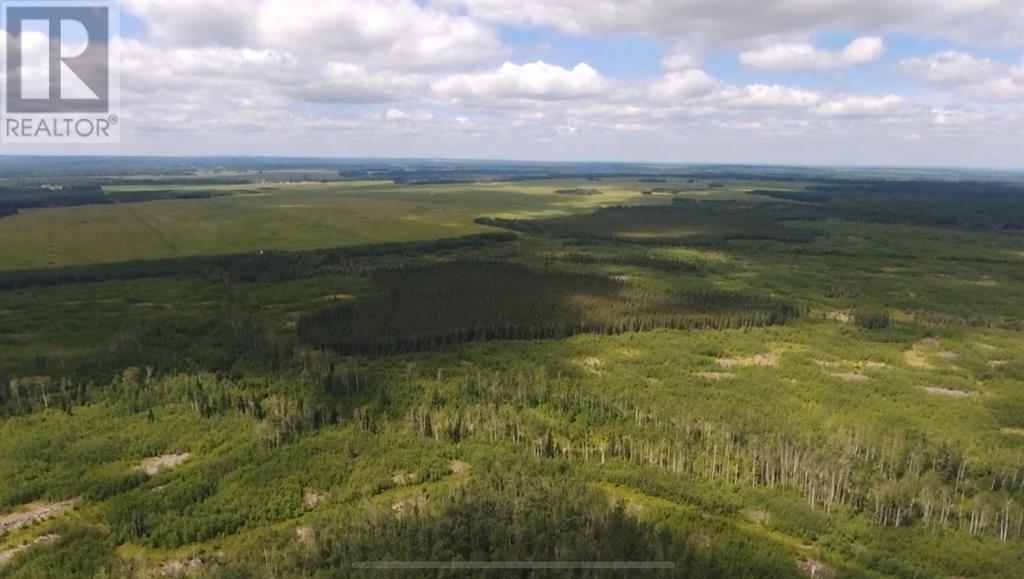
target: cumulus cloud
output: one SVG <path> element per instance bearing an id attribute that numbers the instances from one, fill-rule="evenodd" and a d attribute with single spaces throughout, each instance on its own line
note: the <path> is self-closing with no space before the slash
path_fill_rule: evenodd
<path id="1" fill-rule="evenodd" d="M 738 58 L 746 65 L 765 70 L 817 69 L 858 65 L 866 64 L 878 59 L 884 52 L 884 43 L 880 37 L 861 37 L 851 41 L 842 51 L 833 51 L 821 50 L 808 43 L 777 44 L 756 50 L 742 52 Z"/>
<path id="2" fill-rule="evenodd" d="M 481 22 L 409 0 L 389 2 L 364 2 L 352 0 L 336 2 L 283 2 L 268 0 L 209 0 L 201 2 L 186 2 L 166 0 L 132 0 L 124 8 L 143 21 L 151 38 L 158 43 L 170 46 L 254 48 L 265 48 L 299 54 L 327 55 L 335 59 L 400 69 L 441 69 L 480 63 L 501 54 L 504 50 L 495 31 Z"/>
<path id="3" fill-rule="evenodd" d="M 989 120 L 989 115 L 978 111 L 943 109 L 932 110 L 932 118 L 935 125 L 944 126 L 976 126 Z"/>
<path id="4" fill-rule="evenodd" d="M 786 38 L 806 38 L 816 32 L 859 29 L 872 33 L 898 32 L 965 43 L 996 44 L 1019 46 L 1024 42 L 1020 25 L 1024 10 L 1022 3 L 996 0 L 932 0 L 926 5 L 916 2 L 864 2 L 860 0 L 834 0 L 827 2 L 796 2 L 788 0 L 743 0 L 727 2 L 639 2 L 619 0 L 592 0 L 585 2 L 570 0 L 525 0 L 513 3 L 482 0 L 465 0 L 468 13 L 486 21 L 554 28 L 571 34 L 588 35 L 613 34 L 647 34 L 670 38 L 688 38 L 712 44 L 758 44 L 766 40 Z"/>
<path id="5" fill-rule="evenodd" d="M 651 95 L 658 99 L 663 100 L 691 99 L 710 95 L 720 88 L 721 83 L 703 71 L 698 69 L 688 70 L 668 73 L 661 79 L 653 84 L 651 88 Z"/>
<path id="6" fill-rule="evenodd" d="M 638 160 L 782 160 L 811 162 L 855 160 L 819 147 L 823 141 L 856 154 L 856 143 L 876 144 L 918 134 L 924 148 L 942 142 L 952 152 L 969 137 L 1005 159 L 1024 153 L 1020 129 L 1024 111 L 1004 104 L 1021 101 L 1024 67 L 955 51 L 904 59 L 895 71 L 951 93 L 901 96 L 880 88 L 877 95 L 858 94 L 854 83 L 841 95 L 809 75 L 804 86 L 788 86 L 772 79 L 772 71 L 852 66 L 877 60 L 884 48 L 880 37 L 887 32 L 920 29 L 916 35 L 1000 43 L 1012 24 L 1006 4 L 936 2 L 912 17 L 909 3 L 801 2 L 559 2 L 493 3 L 464 6 L 411 0 L 316 3 L 278 0 L 194 1 L 153 0 L 127 3 L 125 10 L 141 20 L 144 28 L 130 39 L 119 39 L 125 143 L 138 134 L 154 135 L 149 147 L 129 145 L 120 152 L 186 154 L 209 153 L 473 156 L 536 158 L 632 158 Z M 610 34 L 636 34 L 667 47 L 662 61 L 639 63 L 638 72 L 660 63 L 661 72 L 613 76 L 602 60 L 566 64 L 556 31 L 606 38 Z M 544 61 L 523 57 L 523 47 L 502 45 L 498 21 L 553 27 Z M 743 68 L 719 79 L 701 63 L 700 54 L 733 54 L 765 72 L 745 81 Z M 844 48 L 826 51 L 807 42 L 828 29 L 861 35 Z M 29 49 L 45 51 L 45 38 L 29 39 Z M 912 158 L 885 158 L 892 162 L 912 162 Z"/>
<path id="7" fill-rule="evenodd" d="M 996 102 L 1015 102 L 1024 104 L 1024 75 L 1021 71 L 1023 67 L 1011 67 L 988 58 L 978 58 L 966 53 L 955 51 L 944 51 L 925 58 L 914 57 L 901 60 L 897 65 L 897 69 L 909 77 L 920 79 L 938 86 L 959 91 L 972 99 Z"/>
<path id="8" fill-rule="evenodd" d="M 385 120 L 394 122 L 409 121 L 428 121 L 433 120 L 434 116 L 430 111 L 424 110 L 417 110 L 409 111 L 393 108 L 388 110 L 387 110 L 384 116 Z"/>
<path id="9" fill-rule="evenodd" d="M 567 69 L 541 61 L 521 65 L 505 61 L 498 69 L 483 72 L 451 75 L 440 79 L 432 83 L 435 93 L 461 101 L 483 104 L 493 104 L 509 100 L 526 100 L 547 101 L 577 99 L 601 95 L 609 89 L 609 81 L 586 63 L 580 63 L 571 69 Z"/>
<path id="10" fill-rule="evenodd" d="M 968 54 L 956 51 L 945 51 L 925 58 L 915 57 L 901 60 L 898 64 L 898 68 L 909 75 L 937 83 L 958 85 L 979 83 L 988 80 L 999 72 L 1000 66 L 988 58 L 979 59 Z"/>
<path id="11" fill-rule="evenodd" d="M 662 59 L 660 63 L 663 69 L 668 70 L 685 70 L 699 68 L 700 64 L 700 59 L 690 51 L 681 49 L 676 49 Z"/>
<path id="12" fill-rule="evenodd" d="M 655 101 L 695 104 L 722 109 L 737 108 L 765 108 L 808 107 L 818 103 L 823 99 L 819 92 L 773 84 L 730 85 L 717 80 L 698 68 L 689 70 L 669 72 L 657 81 L 651 84 L 648 93 Z"/>
<path id="13" fill-rule="evenodd" d="M 814 109 L 815 113 L 823 117 L 844 118 L 857 118 L 885 116 L 889 117 L 909 112 L 915 107 L 903 97 L 891 94 L 880 96 L 847 95 L 821 103 Z"/>
<path id="14" fill-rule="evenodd" d="M 819 92 L 777 85 L 754 84 L 740 87 L 730 87 L 722 92 L 721 97 L 728 104 L 733 106 L 748 107 L 808 107 L 818 103 L 822 100 L 822 96 Z"/>
<path id="15" fill-rule="evenodd" d="M 296 80 L 294 84 L 284 88 L 285 92 L 298 100 L 310 102 L 337 103 L 361 103 L 384 102 L 398 100 L 409 95 L 411 91 L 422 83 L 422 77 L 388 71 L 370 71 L 360 64 L 337 62 L 330 62 L 311 77 Z"/>

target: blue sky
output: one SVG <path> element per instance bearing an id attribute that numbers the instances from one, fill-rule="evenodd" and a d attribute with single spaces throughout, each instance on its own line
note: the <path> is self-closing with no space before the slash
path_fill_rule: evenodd
<path id="1" fill-rule="evenodd" d="M 122 141 L 101 151 L 118 154 L 235 154 L 481 158 L 856 165 L 970 165 L 1024 168 L 1024 3 L 998 0 L 866 3 L 844 0 L 816 3 L 764 1 L 618 2 L 614 0 L 523 2 L 432 1 L 288 2 L 275 0 L 133 1 L 120 2 L 119 69 L 121 73 Z"/>

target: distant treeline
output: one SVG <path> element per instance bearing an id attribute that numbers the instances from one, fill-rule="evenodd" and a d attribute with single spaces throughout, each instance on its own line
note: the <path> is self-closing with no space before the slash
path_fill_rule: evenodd
<path id="1" fill-rule="evenodd" d="M 755 190 L 751 194 L 804 203 L 805 217 L 811 219 L 833 218 L 854 221 L 935 226 L 961 229 L 1018 232 L 1024 231 L 1024 187 L 1008 183 L 988 182 L 926 181 L 852 181 L 844 183 L 812 184 L 802 191 L 768 190 Z"/>
<path id="2" fill-rule="evenodd" d="M 80 205 L 110 203 L 114 202 L 106 196 L 99 185 L 89 184 L 87 185 L 74 185 L 61 188 L 41 187 L 6 187 L 0 186 L 0 211 L 8 211 L 20 209 L 75 206 Z"/>
<path id="3" fill-rule="evenodd" d="M 157 190 L 147 190 L 145 191 L 117 191 L 107 192 L 106 196 L 113 201 L 124 203 L 143 202 L 165 200 L 187 200 L 210 199 L 218 197 L 230 196 L 234 192 L 221 191 Z"/>
<path id="4" fill-rule="evenodd" d="M 571 189 L 558 189 L 554 191 L 555 194 L 568 195 L 589 196 L 602 194 L 601 190 L 594 188 L 573 188 Z"/>
<path id="5" fill-rule="evenodd" d="M 535 256 L 544 260 L 553 260 L 585 265 L 609 265 L 639 267 L 652 270 L 671 273 L 684 273 L 701 274 L 704 270 L 702 264 L 693 262 L 663 258 L 645 254 L 618 254 L 604 255 L 574 252 L 569 253 L 543 252 Z"/>
<path id="6" fill-rule="evenodd" d="M 104 183 L 108 185 L 141 186 L 150 186 L 183 185 L 196 186 L 209 185 L 213 186 L 222 185 L 241 185 L 253 183 L 253 177 L 218 177 L 214 176 L 208 177 L 195 177 L 185 176 L 180 177 L 140 178 L 129 178 L 110 180 Z"/>
<path id="7" fill-rule="evenodd" d="M 517 238 L 516 234 L 498 232 L 471 235 L 462 237 L 418 242 L 399 242 L 293 252 L 275 251 L 264 251 L 249 253 L 130 261 L 108 264 L 0 272 L 0 291 L 34 287 L 157 277 L 186 276 L 242 282 L 267 282 L 294 279 L 324 273 L 361 274 L 376 268 L 366 259 L 381 256 L 413 256 L 470 248 L 511 241 Z"/>
<path id="8" fill-rule="evenodd" d="M 318 309 L 300 319 L 297 332 L 300 340 L 344 354 L 392 354 L 401 352 L 442 349 L 463 342 L 505 339 L 540 339 L 561 338 L 581 333 L 616 334 L 631 331 L 669 329 L 742 328 L 782 323 L 799 314 L 798 307 L 781 300 L 716 291 L 663 292 L 642 288 L 632 288 L 615 279 L 594 275 L 534 271 L 522 265 L 496 262 L 456 262 L 427 267 L 377 272 L 373 277 L 386 291 L 384 298 L 340 304 Z"/>
<path id="9" fill-rule="evenodd" d="M 166 190 L 122 191 L 104 192 L 100 184 L 80 184 L 61 187 L 28 186 L 24 187 L 0 187 L 0 217 L 16 214 L 18 209 L 25 209 L 98 205 L 116 203 L 127 203 L 169 200 L 207 199 L 231 194 L 230 192 L 212 191 Z"/>

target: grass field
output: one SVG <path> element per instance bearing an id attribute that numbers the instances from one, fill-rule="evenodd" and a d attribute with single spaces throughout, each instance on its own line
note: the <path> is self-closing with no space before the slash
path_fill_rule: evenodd
<path id="1" fill-rule="evenodd" d="M 599 188 L 603 194 L 588 196 L 556 195 L 553 190 L 578 186 L 580 181 L 563 180 L 410 186 L 379 182 L 281 183 L 235 185 L 109 185 L 105 190 L 121 192 L 162 190 L 229 193 L 213 199 L 173 200 L 61 208 L 26 209 L 16 216 L 0 219 L 0 269 L 21 269 L 273 249 L 296 250 L 392 241 L 409 241 L 454 237 L 493 229 L 472 223 L 477 217 L 534 218 L 563 216 L 617 204 L 668 204 L 671 194 L 640 195 L 653 185 L 680 190 L 682 196 L 766 200 L 743 193 L 767 185 L 756 181 L 731 181 L 722 189 L 708 189 L 706 183 L 669 182 L 652 184 L 626 178 L 589 182 L 586 186 Z"/>

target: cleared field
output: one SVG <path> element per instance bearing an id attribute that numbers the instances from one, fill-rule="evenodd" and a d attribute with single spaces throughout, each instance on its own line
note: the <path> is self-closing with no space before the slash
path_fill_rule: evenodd
<path id="1" fill-rule="evenodd" d="M 633 177 L 595 181 L 572 179 L 432 185 L 395 184 L 388 181 L 328 183 L 265 183 L 234 185 L 118 185 L 105 187 L 108 192 L 157 191 L 215 192 L 229 195 L 208 199 L 171 200 L 22 210 L 18 215 L 0 219 L 0 269 L 22 269 L 273 249 L 296 250 L 395 241 L 416 241 L 458 236 L 495 230 L 472 222 L 480 216 L 523 219 L 555 217 L 588 212 L 599 207 L 626 204 L 668 204 L 673 197 L 743 198 L 760 202 L 767 198 L 746 195 L 746 191 L 766 186 L 758 181 L 735 181 L 711 190 L 706 183 L 667 182 L 645 183 Z M 554 194 L 555 190 L 580 187 L 600 189 L 600 194 L 583 196 Z M 678 192 L 643 195 L 654 186 Z"/>

